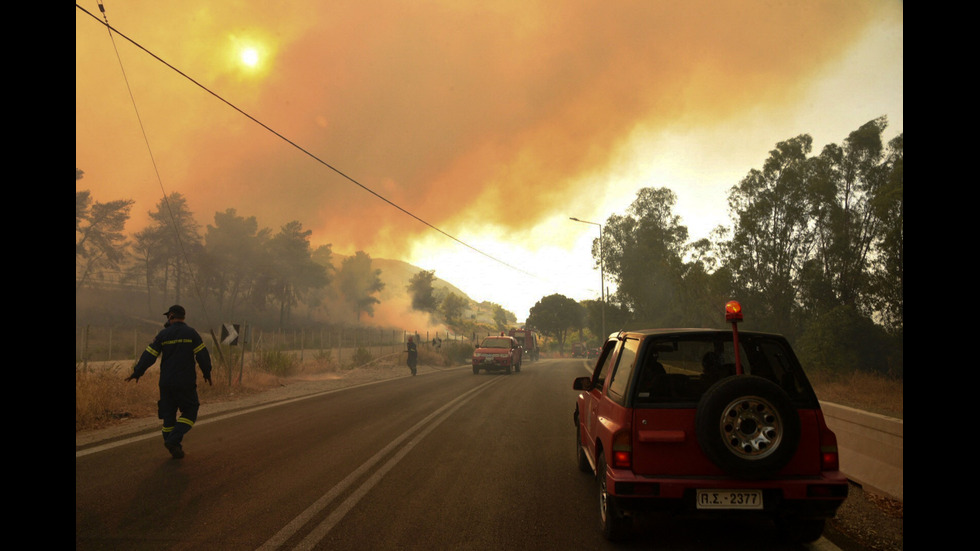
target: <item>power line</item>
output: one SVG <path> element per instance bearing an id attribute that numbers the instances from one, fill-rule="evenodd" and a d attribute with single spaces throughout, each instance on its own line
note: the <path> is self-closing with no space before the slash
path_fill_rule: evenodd
<path id="1" fill-rule="evenodd" d="M 115 33 L 180 75 L 258 125 L 345 179 L 389 205 L 433 230 L 485 257 L 509 268 L 540 280 L 545 281 L 537 276 L 497 258 L 463 241 L 430 223 L 376 192 L 325 161 L 246 112 L 175 67 L 110 25 L 106 22 L 101 21 L 90 12 L 76 3 L 77 8 L 105 26 L 111 33 Z"/>
<path id="2" fill-rule="evenodd" d="M 124 81 L 132 103 L 141 132 L 143 136 L 154 172 L 161 190 L 163 203 L 167 210 L 174 229 L 174 236 L 181 255 L 187 263 L 188 256 L 181 235 L 181 228 L 180 221 L 175 216 L 160 175 L 152 148 L 146 133 L 136 100 L 131 87 L 117 47 L 112 35 L 112 28 L 109 24 L 102 0 L 98 0 L 99 8 L 105 22 L 99 21 L 105 25 L 122 73 Z M 205 320 L 209 318 L 205 304 L 201 296 L 200 286 L 195 274 L 191 272 L 191 277 L 194 283 L 193 288 L 204 311 Z M 85 13 L 91 14 L 76 4 Z"/>

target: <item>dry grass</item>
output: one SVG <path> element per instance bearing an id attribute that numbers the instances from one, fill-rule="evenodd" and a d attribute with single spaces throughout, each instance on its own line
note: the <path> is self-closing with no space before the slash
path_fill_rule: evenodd
<path id="1" fill-rule="evenodd" d="M 82 366 L 76 366 L 76 431 L 104 428 L 127 419 L 156 417 L 159 395 L 157 366 L 152 367 L 139 381 L 124 381 L 131 372 L 131 366 L 113 363 Z M 237 370 L 232 370 L 230 383 L 228 370 L 218 368 L 213 371 L 211 387 L 198 378 L 198 392 L 201 403 L 213 403 L 236 399 L 284 385 L 284 378 L 245 366 L 240 383 Z M 331 366 L 309 362 L 304 368 L 330 371 Z"/>
<path id="2" fill-rule="evenodd" d="M 124 380 L 132 371 L 132 363 L 116 362 L 90 362 L 86 364 L 76 364 L 76 431 L 106 428 L 127 419 L 144 418 L 157 418 L 159 364 L 155 365 L 137 382 Z M 356 367 L 349 349 L 340 359 L 339 354 L 326 351 L 311 353 L 286 352 L 273 358 L 260 354 L 241 365 L 240 356 L 227 357 L 227 365 L 222 365 L 219 359 L 213 355 L 212 387 L 208 385 L 198 376 L 198 394 L 202 404 L 221 402 L 238 399 L 285 385 L 289 379 L 308 379 L 342 373 Z M 405 354 L 393 353 L 384 349 L 377 349 L 361 357 L 367 367 L 390 367 L 405 364 Z M 420 363 L 427 365 L 448 365 L 446 358 L 423 348 L 420 354 Z"/>
<path id="3" fill-rule="evenodd" d="M 76 368 L 76 431 L 104 426 L 123 419 L 152 416 L 156 415 L 157 386 L 146 381 L 136 384 L 124 380 L 130 371 L 115 364 L 110 364 L 90 369 Z"/>
<path id="4" fill-rule="evenodd" d="M 843 405 L 896 418 L 903 419 L 903 380 L 887 378 L 882 376 L 868 373 L 830 374 L 818 371 L 807 374 L 819 400 Z"/>

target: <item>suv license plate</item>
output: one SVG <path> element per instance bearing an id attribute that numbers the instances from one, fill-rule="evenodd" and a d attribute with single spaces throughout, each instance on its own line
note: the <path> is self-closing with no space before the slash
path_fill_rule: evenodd
<path id="1" fill-rule="evenodd" d="M 697 509 L 763 509 L 763 495 L 761 490 L 744 489 L 736 490 L 710 489 L 699 489 L 697 492 Z"/>

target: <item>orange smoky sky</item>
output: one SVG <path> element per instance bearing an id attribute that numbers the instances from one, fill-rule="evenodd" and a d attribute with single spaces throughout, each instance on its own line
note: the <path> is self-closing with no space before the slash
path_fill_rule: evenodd
<path id="1" fill-rule="evenodd" d="M 549 219 L 579 216 L 601 221 L 612 213 L 598 210 L 613 190 L 606 185 L 638 135 L 718 125 L 752 113 L 761 126 L 778 111 L 796 103 L 882 19 L 901 21 L 902 3 L 884 0 L 807 2 L 719 0 L 607 2 L 312 1 L 297 3 L 234 1 L 103 2 L 107 23 L 127 38 L 108 32 L 96 0 L 81 0 L 76 9 L 76 167 L 85 173 L 75 188 L 91 190 L 94 200 L 133 199 L 135 204 L 128 230 L 139 231 L 164 193 L 182 193 L 200 225 L 212 224 L 214 213 L 230 208 L 274 230 L 295 219 L 312 231 L 312 245 L 329 243 L 342 255 L 363 249 L 373 256 L 411 260 L 419 246 L 460 247 L 392 204 L 453 236 L 492 235 L 501 240 L 520 240 Z M 590 228 L 578 225 L 550 237 L 557 247 Z M 767 145 L 816 129 L 800 128 L 789 134 L 766 136 Z M 871 108 L 849 131 L 885 112 Z M 632 187 L 667 186 L 672 182 L 637 181 Z M 253 52 L 254 66 L 242 61 L 247 47 Z M 764 161 L 765 149 L 742 172 Z"/>

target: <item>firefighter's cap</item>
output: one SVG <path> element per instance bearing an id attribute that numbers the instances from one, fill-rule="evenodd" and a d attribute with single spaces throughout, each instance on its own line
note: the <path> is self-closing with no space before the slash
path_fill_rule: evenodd
<path id="1" fill-rule="evenodd" d="M 172 315 L 176 318 L 181 319 L 185 318 L 186 314 L 185 310 L 182 306 L 178 305 L 173 305 L 162 315 L 168 316 Z"/>

